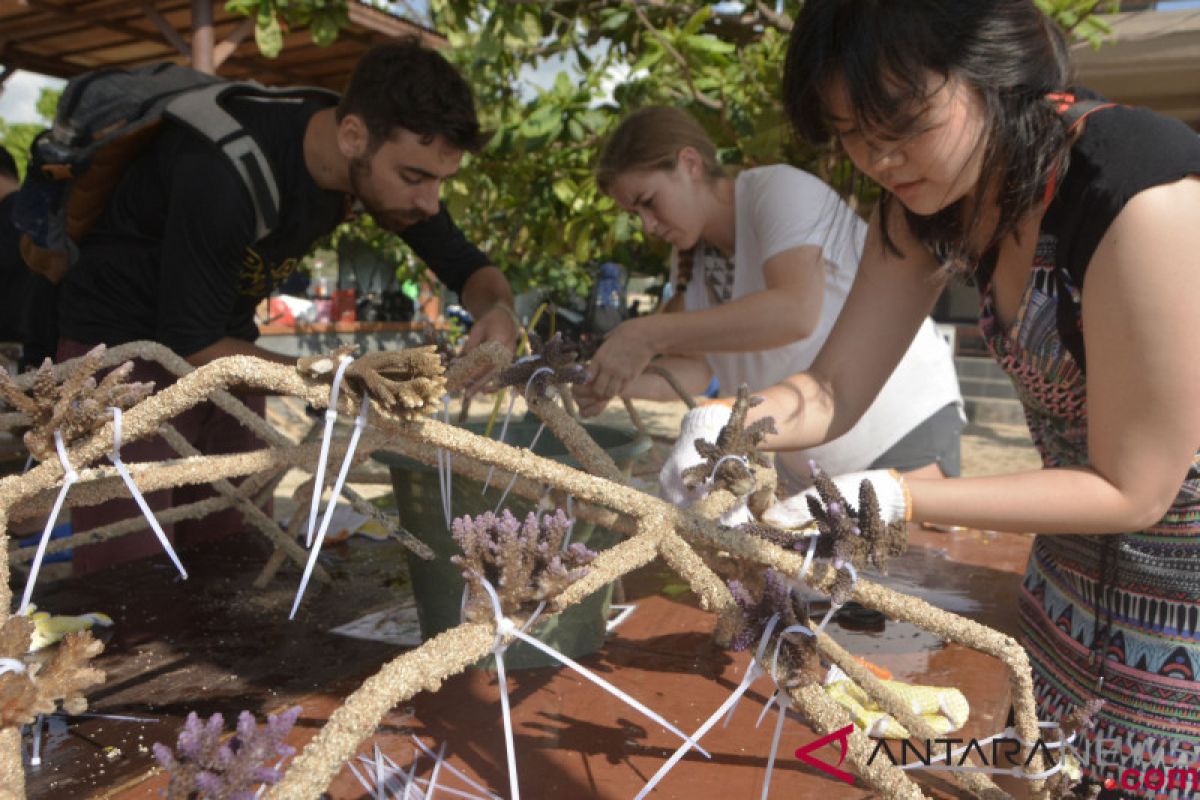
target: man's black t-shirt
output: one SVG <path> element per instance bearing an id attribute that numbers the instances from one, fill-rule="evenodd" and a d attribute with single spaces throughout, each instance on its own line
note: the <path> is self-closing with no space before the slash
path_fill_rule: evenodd
<path id="1" fill-rule="evenodd" d="M 80 243 L 80 257 L 61 284 L 59 311 L 62 335 L 80 342 L 117 344 L 140 339 L 158 340 L 185 357 L 227 336 L 254 342 L 258 334 L 253 318 L 255 306 L 295 269 L 299 258 L 346 217 L 347 195 L 317 187 L 304 162 L 303 139 L 310 117 L 325 106 L 318 100 L 289 101 L 242 98 L 231 101 L 230 111 L 254 137 L 272 165 L 280 196 L 279 222 L 263 240 L 254 242 L 254 209 L 244 183 L 215 147 L 184 128 L 167 123 L 148 150 L 131 162 L 100 219 Z M 469 243 L 442 207 L 438 215 L 402 231 L 401 236 L 451 290 L 460 291 L 470 273 L 489 263 L 487 257 Z"/>
<path id="2" fill-rule="evenodd" d="M 19 233 L 11 221 L 15 196 L 15 192 L 0 199 L 0 341 L 18 341 L 21 337 L 20 324 L 21 312 L 20 299 L 24 292 L 24 287 L 30 274 L 24 264 L 19 251 Z"/>

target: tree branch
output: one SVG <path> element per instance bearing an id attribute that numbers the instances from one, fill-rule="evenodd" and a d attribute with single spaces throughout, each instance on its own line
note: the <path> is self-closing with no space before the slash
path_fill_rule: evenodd
<path id="1" fill-rule="evenodd" d="M 720 111 L 724 108 L 724 103 L 710 98 L 699 91 L 694 84 L 690 68 L 686 59 L 654 26 L 645 13 L 640 4 L 635 1 L 632 5 L 635 14 L 642 25 L 676 61 L 682 69 L 684 78 L 691 92 L 692 98 L 709 108 Z"/>

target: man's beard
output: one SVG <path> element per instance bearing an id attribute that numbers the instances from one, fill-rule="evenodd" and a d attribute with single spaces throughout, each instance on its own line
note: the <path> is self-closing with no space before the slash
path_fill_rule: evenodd
<path id="1" fill-rule="evenodd" d="M 348 177 L 351 192 L 365 210 L 382 228 L 394 232 L 398 232 L 428 218 L 427 214 L 415 208 L 406 211 L 388 210 L 384 208 L 366 193 L 367 180 L 370 176 L 372 171 L 370 159 L 362 155 L 351 159 L 349 166 Z"/>

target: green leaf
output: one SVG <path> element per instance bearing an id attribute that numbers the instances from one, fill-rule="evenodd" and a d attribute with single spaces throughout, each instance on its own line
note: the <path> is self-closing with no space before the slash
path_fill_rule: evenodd
<path id="1" fill-rule="evenodd" d="M 601 12 L 602 20 L 600 27 L 602 31 L 610 32 L 619 29 L 629 20 L 630 12 L 625 10 L 609 10 L 606 12 Z"/>
<path id="2" fill-rule="evenodd" d="M 561 113 L 556 106 L 544 106 L 536 111 L 521 124 L 519 131 L 522 136 L 528 139 L 543 137 L 553 138 L 562 127 Z"/>
<path id="3" fill-rule="evenodd" d="M 327 15 L 320 15 L 313 18 L 310 27 L 310 35 L 313 41 L 317 46 L 326 47 L 334 43 L 337 39 L 340 27 L 334 17 Z"/>
<path id="4" fill-rule="evenodd" d="M 708 34 L 701 35 L 690 35 L 683 37 L 686 46 L 693 51 L 712 54 L 728 54 L 736 51 L 736 46 Z"/>
<path id="5" fill-rule="evenodd" d="M 566 96 L 574 93 L 575 85 L 566 71 L 560 71 L 555 75 L 554 89 L 555 93 Z"/>
<path id="6" fill-rule="evenodd" d="M 704 4 L 690 17 L 683 27 L 683 33 L 688 34 L 695 34 L 699 32 L 703 26 L 712 17 L 712 5 Z"/>
<path id="7" fill-rule="evenodd" d="M 255 40 L 261 54 L 268 59 L 276 58 L 282 50 L 283 44 L 283 34 L 277 17 L 273 14 L 266 19 L 260 14 L 257 19 L 255 30 Z"/>
<path id="8" fill-rule="evenodd" d="M 562 177 L 554 181 L 552 187 L 552 191 L 558 201 L 565 205 L 570 206 L 578 193 L 578 188 L 574 182 L 570 178 Z"/>
<path id="9" fill-rule="evenodd" d="M 229 0 L 226 4 L 226 10 L 232 13 L 246 16 L 250 16 L 256 14 L 259 5 L 258 0 Z"/>
<path id="10" fill-rule="evenodd" d="M 571 140 L 574 142 L 580 142 L 586 137 L 587 132 L 584 126 L 575 118 L 573 117 L 567 120 L 567 130 Z"/>

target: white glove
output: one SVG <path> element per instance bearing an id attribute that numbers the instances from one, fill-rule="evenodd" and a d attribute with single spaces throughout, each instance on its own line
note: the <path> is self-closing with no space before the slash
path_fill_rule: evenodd
<path id="1" fill-rule="evenodd" d="M 833 478 L 833 483 L 848 502 L 857 508 L 859 502 L 860 484 L 864 479 L 870 482 L 878 498 L 882 520 L 886 524 L 908 520 L 910 513 L 910 499 L 904 480 L 895 470 L 869 470 L 844 474 Z M 808 506 L 807 498 L 812 497 L 821 503 L 820 496 L 814 486 L 773 505 L 764 512 L 763 521 L 778 528 L 789 529 L 799 529 L 811 523 L 813 519 Z"/>
<path id="2" fill-rule="evenodd" d="M 708 494 L 709 486 L 702 484 L 690 490 L 683 483 L 682 472 L 701 463 L 703 459 L 696 450 L 695 442 L 698 438 L 714 443 L 722 428 L 729 422 L 732 411 L 729 406 L 714 404 L 691 409 L 684 417 L 681 424 L 681 432 L 658 475 L 663 499 L 683 508 L 688 508 Z M 736 526 L 752 520 L 752 516 L 744 500 L 720 518 L 723 525 Z"/>

